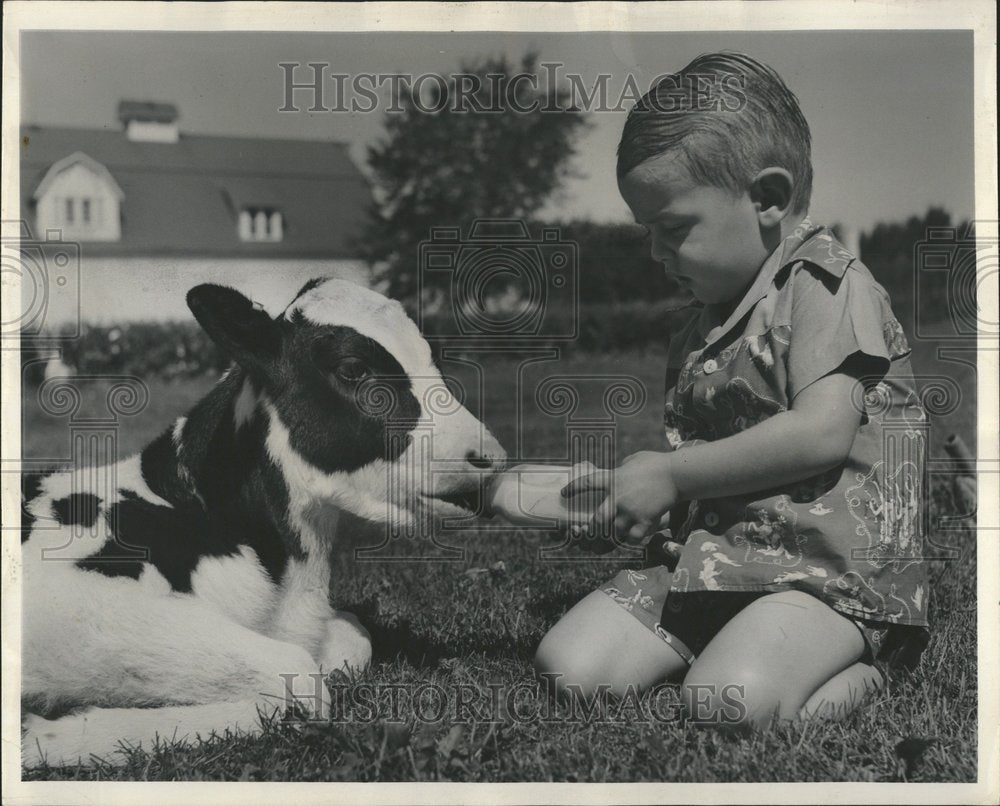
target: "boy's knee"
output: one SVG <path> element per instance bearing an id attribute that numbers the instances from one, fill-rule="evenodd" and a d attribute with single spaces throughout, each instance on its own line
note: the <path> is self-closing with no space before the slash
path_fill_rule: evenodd
<path id="1" fill-rule="evenodd" d="M 885 684 L 885 679 L 879 670 L 872 665 L 859 662 L 844 670 L 814 692 L 798 710 L 797 715 L 798 719 L 813 719 L 838 720 L 850 714 L 868 697 L 881 689 Z"/>
<path id="2" fill-rule="evenodd" d="M 595 657 L 592 649 L 588 650 L 553 631 L 544 637 L 534 656 L 534 667 L 536 674 L 543 682 L 551 695 L 560 697 L 571 696 L 588 698 L 604 692 L 614 693 L 616 682 L 606 673 L 605 664 Z"/>
<path id="3" fill-rule="evenodd" d="M 686 719 L 693 724 L 715 727 L 738 727 L 750 723 L 749 708 L 743 687 L 733 683 L 722 683 L 704 680 L 690 681 L 686 679 L 681 688 L 681 698 L 683 713 Z"/>
<path id="4" fill-rule="evenodd" d="M 736 666 L 728 668 L 725 674 L 716 674 L 709 670 L 692 669 L 685 678 L 680 692 L 684 716 L 693 724 L 724 728 L 742 728 L 767 725 L 777 715 L 783 718 L 781 692 L 772 680 L 763 679 L 751 669 L 743 669 Z"/>
<path id="5" fill-rule="evenodd" d="M 546 685 L 550 694 L 562 695 L 568 682 L 578 682 L 589 675 L 589 670 L 585 668 L 585 661 L 576 650 L 574 644 L 564 638 L 556 629 L 546 634 L 536 651 L 534 662 L 535 673 Z"/>

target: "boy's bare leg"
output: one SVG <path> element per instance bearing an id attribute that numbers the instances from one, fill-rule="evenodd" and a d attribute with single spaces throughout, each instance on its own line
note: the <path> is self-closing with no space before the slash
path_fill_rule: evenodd
<path id="1" fill-rule="evenodd" d="M 858 662 L 839 673 L 813 693 L 799 711 L 799 718 L 816 718 L 835 720 L 843 718 L 857 707 L 867 695 L 882 688 L 885 680 L 876 668 L 866 663 Z"/>
<path id="2" fill-rule="evenodd" d="M 646 689 L 672 676 L 678 676 L 688 668 L 679 654 L 603 592 L 595 590 L 576 605 L 544 636 L 535 656 L 535 669 L 541 675 L 554 675 L 558 694 L 569 692 L 587 697 L 596 693 L 602 688 L 609 693 L 622 696 L 630 685 L 636 690 Z"/>
<path id="3" fill-rule="evenodd" d="M 697 722 L 720 724 L 767 724 L 772 718 L 793 719 L 805 713 L 842 710 L 860 700 L 855 689 L 868 679 L 863 664 L 858 664 L 866 645 L 856 625 L 818 599 L 800 591 L 787 591 L 763 596 L 741 611 L 719 632 L 693 664 L 683 683 L 682 696 L 688 715 Z"/>

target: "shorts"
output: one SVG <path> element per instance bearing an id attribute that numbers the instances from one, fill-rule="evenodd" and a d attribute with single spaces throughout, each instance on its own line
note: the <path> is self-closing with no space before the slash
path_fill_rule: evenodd
<path id="1" fill-rule="evenodd" d="M 662 564 L 636 570 L 625 569 L 599 588 L 676 651 L 689 666 L 709 643 L 735 615 L 757 599 L 779 591 L 773 590 L 733 591 L 696 591 L 683 593 L 670 590 L 671 569 Z M 885 676 L 887 667 L 914 669 L 929 637 L 927 628 L 867 621 L 844 615 L 861 631 L 866 648 L 861 661 L 874 666 Z"/>

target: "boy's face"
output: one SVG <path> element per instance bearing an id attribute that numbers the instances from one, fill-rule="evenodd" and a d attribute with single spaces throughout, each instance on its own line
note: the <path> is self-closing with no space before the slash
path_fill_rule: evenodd
<path id="1" fill-rule="evenodd" d="M 726 303 L 736 300 L 744 293 L 769 253 L 764 244 L 758 220 L 758 208 L 747 192 L 737 194 L 729 190 L 694 183 L 686 171 L 669 153 L 640 164 L 619 181 L 619 189 L 637 222 L 645 226 L 650 234 L 652 258 L 663 264 L 666 274 L 703 303 Z"/>

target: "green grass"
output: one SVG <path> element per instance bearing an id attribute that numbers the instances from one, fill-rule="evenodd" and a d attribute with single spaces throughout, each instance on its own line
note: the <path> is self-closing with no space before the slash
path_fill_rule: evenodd
<path id="1" fill-rule="evenodd" d="M 975 781 L 977 772 L 976 569 L 974 530 L 969 525 L 936 541 L 957 548 L 957 558 L 931 562 L 933 638 L 916 673 L 893 676 L 888 687 L 841 723 L 807 723 L 784 725 L 742 736 L 642 718 L 633 708 L 621 720 L 553 721 L 502 716 L 493 722 L 420 721 L 433 707 L 403 709 L 401 725 L 385 718 L 295 729 L 274 724 L 258 739 L 228 736 L 197 745 L 164 745 L 152 753 L 134 752 L 124 767 L 41 769 L 31 779 L 131 780 L 572 781 Z M 335 606 L 356 612 L 372 634 L 375 656 L 371 669 L 349 690 L 362 693 L 364 685 L 430 684 L 486 692 L 491 683 L 506 692 L 517 688 L 518 714 L 546 713 L 551 704 L 533 684 L 530 660 L 541 637 L 568 608 L 625 564 L 620 558 L 557 562 L 540 552 L 551 545 L 541 533 L 492 529 L 445 536 L 448 543 L 465 551 L 458 561 L 389 562 L 384 553 L 366 561 L 355 556 L 355 549 L 380 543 L 378 529 L 357 524 L 340 537 L 331 595 Z M 632 354 L 597 358 L 579 357 L 548 366 L 561 374 L 633 375 L 647 388 L 647 403 L 634 417 L 620 418 L 615 442 L 618 458 L 640 448 L 659 446 L 663 357 Z M 176 386 L 151 382 L 150 408 L 119 426 L 119 445 L 123 454 L 139 448 L 203 393 L 209 380 Z M 67 420 L 48 417 L 25 401 L 25 457 L 68 456 Z M 525 440 L 534 457 L 555 458 L 564 450 L 564 426 L 558 418 L 531 417 Z M 974 405 L 967 396 L 959 408 L 933 424 L 932 455 L 939 455 L 942 438 L 954 430 L 974 447 Z M 505 445 L 513 445 L 515 395 L 490 397 L 483 407 L 486 418 Z M 964 390 L 973 386 L 971 368 L 964 377 L 926 348 L 914 354 L 918 373 L 953 374 Z M 907 769 L 896 753 L 897 744 L 908 737 L 931 740 L 920 758 Z M 954 511 L 950 490 L 940 483 L 934 490 L 934 513 Z M 509 360 L 491 367 L 491 381 L 512 371 Z M 578 381 L 587 411 L 594 391 Z M 528 380 L 533 385 L 547 370 L 541 366 Z M 432 554 L 431 545 L 411 547 Z"/>

